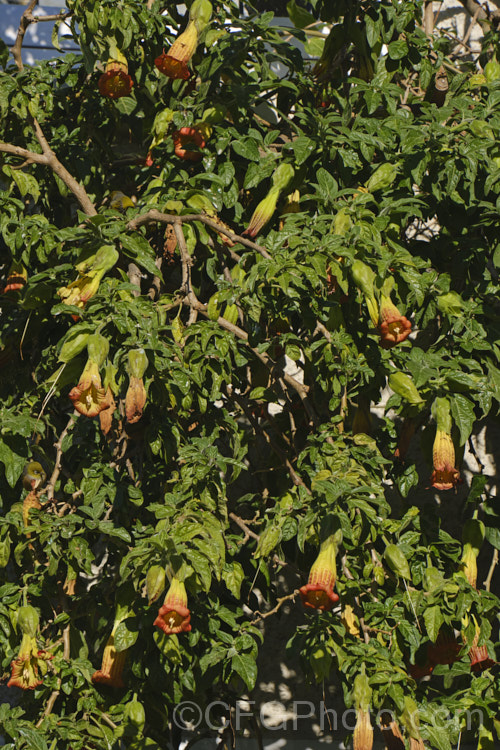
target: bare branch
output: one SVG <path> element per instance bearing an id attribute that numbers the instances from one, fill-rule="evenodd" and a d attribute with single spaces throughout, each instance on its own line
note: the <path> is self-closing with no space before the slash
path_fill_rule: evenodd
<path id="1" fill-rule="evenodd" d="M 278 612 L 284 603 L 291 600 L 294 600 L 299 593 L 298 588 L 290 594 L 278 598 L 276 606 L 267 612 L 263 614 L 258 611 L 255 613 L 259 616 L 250 622 L 250 625 L 254 625 L 261 621 Z"/>
<path id="2" fill-rule="evenodd" d="M 495 547 L 491 563 L 487 577 L 484 582 L 484 589 L 489 592 L 490 590 L 491 583 L 494 573 L 494 572 L 499 560 L 499 551 Z"/>
<path id="3" fill-rule="evenodd" d="M 74 412 L 69 419 L 66 425 L 54 446 L 56 449 L 56 457 L 54 469 L 47 485 L 46 490 L 49 502 L 53 500 L 54 496 L 55 485 L 61 471 L 62 457 L 62 444 L 65 438 L 75 421 L 75 416 L 76 412 Z"/>
<path id="4" fill-rule="evenodd" d="M 169 224 L 182 223 L 186 222 L 199 221 L 217 232 L 226 236 L 236 243 L 237 242 L 255 250 L 265 258 L 269 259 L 273 258 L 264 247 L 245 238 L 218 224 L 215 220 L 204 214 L 189 214 L 180 216 L 162 213 L 154 208 L 146 213 L 138 216 L 128 222 L 127 228 L 131 230 L 135 230 L 146 224 L 158 222 Z"/>
<path id="5" fill-rule="evenodd" d="M 21 53 L 22 45 L 26 31 L 32 20 L 32 13 L 38 2 L 38 0 L 31 0 L 30 4 L 23 13 L 21 17 L 15 42 L 11 49 L 14 60 L 19 70 L 22 71 L 24 67 Z"/>

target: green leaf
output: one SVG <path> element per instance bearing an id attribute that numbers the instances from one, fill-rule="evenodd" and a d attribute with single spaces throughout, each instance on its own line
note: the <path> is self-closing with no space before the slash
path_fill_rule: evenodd
<path id="1" fill-rule="evenodd" d="M 222 578 L 229 591 L 238 601 L 240 597 L 241 586 L 245 578 L 245 574 L 243 568 L 239 562 L 233 561 L 234 562 L 227 563 L 224 568 L 222 574 Z"/>
<path id="2" fill-rule="evenodd" d="M 117 651 L 120 652 L 130 648 L 136 641 L 139 635 L 138 622 L 136 618 L 131 618 L 121 622 L 116 629 L 114 636 L 114 645 Z"/>
<path id="3" fill-rule="evenodd" d="M 472 432 L 473 426 L 476 420 L 473 403 L 462 394 L 455 394 L 451 400 L 451 409 L 452 417 L 460 432 L 460 445 L 464 445 Z"/>
<path id="4" fill-rule="evenodd" d="M 296 0 L 290 0 L 286 6 L 288 15 L 295 27 L 301 29 L 315 22 L 316 18 L 303 8 L 298 5 L 297 4 Z"/>
<path id="5" fill-rule="evenodd" d="M 155 254 L 148 241 L 138 233 L 127 235 L 124 234 L 120 235 L 120 240 L 126 255 L 131 258 L 141 267 L 151 274 L 158 277 L 163 280 L 163 278 L 155 263 Z"/>
<path id="6" fill-rule="evenodd" d="M 232 658 L 231 664 L 234 671 L 242 678 L 249 690 L 252 690 L 255 685 L 257 677 L 257 666 L 255 660 L 249 655 L 244 653 L 234 655 Z"/>
<path id="7" fill-rule="evenodd" d="M 440 628 L 444 621 L 443 615 L 439 606 L 435 605 L 426 609 L 424 613 L 424 620 L 428 636 L 432 642 L 436 641 Z"/>

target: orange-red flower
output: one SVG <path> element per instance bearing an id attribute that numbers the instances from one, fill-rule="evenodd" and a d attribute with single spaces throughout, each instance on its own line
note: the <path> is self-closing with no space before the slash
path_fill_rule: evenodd
<path id="1" fill-rule="evenodd" d="M 187 80 L 190 76 L 187 64 L 192 57 L 196 49 L 198 42 L 198 31 L 194 21 L 190 21 L 186 29 L 175 41 L 167 53 L 163 52 L 160 56 L 155 59 L 155 65 L 161 73 L 170 78 Z"/>
<path id="2" fill-rule="evenodd" d="M 32 689 L 43 683 L 43 677 L 47 670 L 46 661 L 52 658 L 52 655 L 47 652 L 38 649 L 35 636 L 25 633 L 23 637 L 18 657 L 11 662 L 11 677 L 6 687 L 15 686 L 25 690 Z"/>
<path id="3" fill-rule="evenodd" d="M 439 490 L 446 490 L 451 489 L 459 483 L 460 479 L 460 472 L 455 466 L 455 451 L 453 441 L 450 434 L 444 430 L 437 428 L 433 448 L 433 463 L 434 469 L 431 478 L 432 486 Z"/>
<path id="4" fill-rule="evenodd" d="M 411 322 L 404 316 L 399 311 L 389 298 L 382 295 L 381 300 L 379 314 L 379 329 L 381 340 L 381 346 L 386 349 L 393 347 L 407 338 L 411 332 L 412 328 Z"/>
<path id="5" fill-rule="evenodd" d="M 110 404 L 107 400 L 105 391 L 101 383 L 101 379 L 97 362 L 89 359 L 78 384 L 70 391 L 69 396 L 76 410 L 81 414 L 88 417 L 95 417 L 102 411 L 109 408 Z"/>
<path id="6" fill-rule="evenodd" d="M 183 582 L 174 577 L 165 598 L 164 603 L 158 612 L 158 615 L 153 624 L 158 627 L 167 635 L 191 631 L 190 617 L 190 611 L 187 606 L 187 593 Z"/>
<path id="7" fill-rule="evenodd" d="M 114 632 L 119 623 L 117 622 L 106 644 L 103 655 L 101 669 L 95 672 L 92 676 L 92 682 L 122 689 L 125 685 L 122 676 L 127 654 L 127 649 L 119 652 L 116 649 L 114 643 Z"/>
<path id="8" fill-rule="evenodd" d="M 201 132 L 196 126 L 190 127 L 185 126 L 179 130 L 173 132 L 174 150 L 175 154 L 181 159 L 191 161 L 200 161 L 202 158 L 202 152 L 191 150 L 193 146 L 202 149 L 206 146 L 206 142 Z"/>
<path id="9" fill-rule="evenodd" d="M 9 270 L 5 286 L 2 292 L 4 294 L 10 292 L 19 291 L 23 289 L 27 282 L 27 271 L 21 263 L 14 262 L 11 266 Z"/>
<path id="10" fill-rule="evenodd" d="M 332 536 L 322 543 L 319 554 L 311 568 L 307 584 L 301 587 L 299 591 L 304 607 L 326 611 L 331 609 L 335 603 L 339 601 L 339 597 L 333 590 L 337 578 L 336 561 L 337 545 L 333 536 Z"/>
<path id="11" fill-rule="evenodd" d="M 468 654 L 471 662 L 471 670 L 475 672 L 481 672 L 495 665 L 497 663 L 489 656 L 487 648 L 485 645 L 480 647 L 473 645 Z"/>
<path id="12" fill-rule="evenodd" d="M 109 60 L 105 67 L 105 72 L 100 76 L 98 84 L 99 91 L 101 95 L 112 99 L 116 99 L 130 94 L 133 84 L 132 78 L 128 74 L 128 67 L 127 63 L 116 60 Z"/>

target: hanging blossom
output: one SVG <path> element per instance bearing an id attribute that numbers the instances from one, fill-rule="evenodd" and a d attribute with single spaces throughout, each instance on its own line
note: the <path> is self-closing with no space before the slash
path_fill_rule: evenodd
<path id="1" fill-rule="evenodd" d="M 87 301 L 97 293 L 101 281 L 106 272 L 112 268 L 119 259 L 119 255 L 114 246 L 107 245 L 100 248 L 96 254 L 78 264 L 76 268 L 79 272 L 78 278 L 65 287 L 58 288 L 57 294 L 61 297 L 61 303 L 76 306 L 83 309 Z M 77 321 L 78 316 L 72 316 Z"/>
<path id="2" fill-rule="evenodd" d="M 158 615 L 154 622 L 154 626 L 158 627 L 167 635 L 191 631 L 192 627 L 190 623 L 191 616 L 190 611 L 187 606 L 187 594 L 184 583 L 180 581 L 174 576 L 171 583 L 163 604 L 158 611 Z"/>
<path id="3" fill-rule="evenodd" d="M 38 649 L 35 637 L 24 633 L 18 657 L 11 662 L 11 677 L 6 687 L 14 686 L 24 690 L 33 689 L 41 684 L 47 671 L 47 661 L 53 658 L 53 655 L 43 650 Z"/>
<path id="4" fill-rule="evenodd" d="M 107 62 L 105 66 L 105 71 L 99 78 L 98 86 L 100 94 L 108 98 L 115 99 L 129 95 L 133 86 L 133 81 L 128 72 L 128 62 L 124 55 L 115 48 L 111 52 L 111 57 Z"/>
<path id="5" fill-rule="evenodd" d="M 110 405 L 106 399 L 106 393 L 102 385 L 99 370 L 107 356 L 109 349 L 109 342 L 98 333 L 89 337 L 87 344 L 88 360 L 78 384 L 69 392 L 69 397 L 77 411 L 81 414 L 91 418 L 96 416 Z"/>
<path id="6" fill-rule="evenodd" d="M 143 377 L 148 365 L 148 359 L 144 349 L 136 349 L 128 351 L 128 368 L 130 380 L 125 399 L 125 412 L 128 424 L 136 423 L 142 416 L 147 396 L 144 384 Z"/>
<path id="7" fill-rule="evenodd" d="M 120 621 L 119 620 L 114 623 L 112 632 L 107 641 L 103 654 L 101 668 L 93 673 L 91 680 L 95 684 L 103 684 L 112 687 L 121 688 L 125 687 L 122 675 L 127 656 L 127 649 L 119 652 L 116 650 L 114 635 Z"/>
<path id="8" fill-rule="evenodd" d="M 301 587 L 299 591 L 303 605 L 307 608 L 318 609 L 325 611 L 330 610 L 339 599 L 338 595 L 333 590 L 337 576 L 336 564 L 337 544 L 337 539 L 335 534 L 328 537 L 321 545 L 319 554 L 311 568 L 307 584 Z"/>
<path id="9" fill-rule="evenodd" d="M 357 675 L 354 681 L 353 693 L 353 697 L 356 710 L 356 723 L 353 735 L 353 750 L 372 750 L 373 744 L 373 730 L 370 718 L 370 704 L 372 693 L 367 676 L 366 677 L 364 665 L 361 673 Z"/>
<path id="10" fill-rule="evenodd" d="M 412 328 L 411 322 L 403 315 L 387 296 L 381 295 L 379 314 L 379 330 L 382 348 L 387 349 L 395 346 L 408 338 L 411 332 Z"/>
<path id="11" fill-rule="evenodd" d="M 33 689 L 43 683 L 43 677 L 47 671 L 47 661 L 53 658 L 51 654 L 43 650 L 38 649 L 36 641 L 36 635 L 39 623 L 39 617 L 37 611 L 30 605 L 20 607 L 18 613 L 17 624 L 23 635 L 19 653 L 17 657 L 11 663 L 11 677 L 6 686 L 10 687 L 14 686 L 24 690 Z"/>
<path id="12" fill-rule="evenodd" d="M 450 406 L 449 401 L 445 398 L 437 398 L 433 404 L 432 411 L 436 421 L 436 433 L 433 448 L 433 472 L 431 478 L 432 486 L 439 490 L 446 490 L 451 489 L 460 482 L 460 472 L 455 466 L 455 451 L 451 433 L 452 426 Z"/>
<path id="13" fill-rule="evenodd" d="M 9 269 L 6 281 L 6 285 L 2 291 L 3 294 L 16 291 L 16 292 L 23 289 L 27 282 L 27 269 L 20 263 L 14 262 Z"/>
<path id="14" fill-rule="evenodd" d="M 189 22 L 184 32 L 179 35 L 166 54 L 165 51 L 155 59 L 155 65 L 160 72 L 169 78 L 186 80 L 191 76 L 187 64 L 191 59 L 197 47 L 200 34 L 209 23 L 212 12 L 212 6 L 209 0 L 194 0 L 189 11 Z"/>

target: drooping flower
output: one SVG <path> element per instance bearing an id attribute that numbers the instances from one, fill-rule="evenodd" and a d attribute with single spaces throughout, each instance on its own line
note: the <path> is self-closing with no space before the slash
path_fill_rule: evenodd
<path id="1" fill-rule="evenodd" d="M 346 604 L 342 610 L 341 617 L 341 621 L 345 628 L 348 633 L 357 637 L 359 637 L 360 633 L 358 622 L 358 620 L 354 612 L 353 608 L 350 604 Z"/>
<path id="2" fill-rule="evenodd" d="M 184 32 L 179 35 L 166 54 L 164 50 L 163 53 L 155 59 L 155 65 L 161 73 L 170 78 L 187 80 L 190 76 L 187 64 L 191 59 L 198 45 L 200 32 L 208 25 L 212 11 L 212 6 L 209 0 L 194 0 L 190 8 L 188 24 Z"/>
<path id="3" fill-rule="evenodd" d="M 112 99 L 117 99 L 121 97 L 129 95 L 133 86 L 133 81 L 128 72 L 128 64 L 126 59 L 119 51 L 115 49 L 111 58 L 107 62 L 105 68 L 105 72 L 100 76 L 98 84 L 99 91 L 101 95 Z"/>
<path id="4" fill-rule="evenodd" d="M 148 366 L 148 358 L 143 348 L 128 351 L 128 367 L 130 378 L 125 400 L 125 410 L 127 421 L 131 424 L 136 423 L 142 416 L 147 396 L 143 380 L 143 376 Z"/>
<path id="5" fill-rule="evenodd" d="M 442 626 L 439 632 L 435 643 L 429 645 L 427 653 L 429 662 L 435 665 L 448 665 L 452 664 L 460 658 L 461 645 L 457 641 L 451 627 Z"/>
<path id="6" fill-rule="evenodd" d="M 99 417 L 100 427 L 103 435 L 107 436 L 111 429 L 112 425 L 112 418 L 117 406 L 111 389 L 109 385 L 105 391 L 105 399 L 106 407 L 99 412 Z"/>
<path id="7" fill-rule="evenodd" d="M 18 657 L 11 662 L 11 677 L 6 687 L 14 686 L 24 690 L 33 689 L 43 683 L 43 677 L 47 671 L 47 666 L 46 662 L 52 658 L 52 655 L 45 651 L 38 649 L 35 636 L 24 633 Z"/>
<path id="8" fill-rule="evenodd" d="M 353 695 L 354 702 L 356 709 L 356 723 L 353 736 L 353 750 L 372 750 L 373 744 L 373 730 L 370 719 L 370 704 L 372 693 L 363 665 L 361 673 L 357 675 L 354 682 Z"/>
<path id="9" fill-rule="evenodd" d="M 355 712 L 357 717 L 353 735 L 353 750 L 372 750 L 373 746 L 373 729 L 371 724 L 369 711 L 359 709 Z"/>
<path id="10" fill-rule="evenodd" d="M 23 520 L 23 524 L 26 528 L 29 524 L 29 514 L 31 509 L 35 509 L 39 510 L 42 507 L 38 499 L 37 493 L 34 489 L 28 493 L 24 499 L 23 504 L 22 512 Z"/>
<path id="11" fill-rule="evenodd" d="M 61 299 L 62 303 L 76 306 L 83 309 L 87 301 L 97 293 L 101 281 L 105 273 L 115 265 L 119 257 L 119 255 L 114 246 L 107 245 L 100 248 L 96 254 L 87 260 L 77 264 L 76 268 L 79 272 L 78 278 L 66 287 L 61 287 L 57 292 Z"/>
<path id="12" fill-rule="evenodd" d="M 326 611 L 330 610 L 339 599 L 338 595 L 333 590 L 337 576 L 336 564 L 337 544 L 336 535 L 331 535 L 321 544 L 320 551 L 316 560 L 311 567 L 307 584 L 301 587 L 299 591 L 304 607 Z"/>
<path id="13" fill-rule="evenodd" d="M 451 417 L 450 406 L 448 400 L 444 398 L 437 398 L 434 403 L 432 410 L 437 424 L 435 440 L 433 446 L 433 472 L 431 478 L 432 486 L 439 490 L 446 490 L 451 489 L 459 483 L 460 479 L 460 472 L 455 466 L 455 451 L 453 441 L 451 435 Z"/>
<path id="14" fill-rule="evenodd" d="M 260 231 L 271 219 L 275 211 L 278 199 L 282 191 L 290 187 L 295 173 L 293 166 L 286 162 L 281 162 L 272 175 L 272 185 L 266 196 L 259 202 L 252 216 L 248 227 L 244 230 L 243 235 L 247 235 L 254 238 Z"/>
<path id="15" fill-rule="evenodd" d="M 196 126 L 190 127 L 185 126 L 178 130 L 174 131 L 172 135 L 174 143 L 174 153 L 180 158 L 184 160 L 196 162 L 201 160 L 203 155 L 199 150 L 193 150 L 193 147 L 200 149 L 205 148 L 206 142 L 201 132 Z"/>
<path id="16" fill-rule="evenodd" d="M 195 51 L 198 44 L 198 32 L 195 23 L 190 21 L 185 31 L 179 35 L 167 53 L 164 51 L 155 60 L 155 65 L 162 74 L 170 78 L 186 80 L 191 76 L 187 64 L 191 59 Z"/>
<path id="17" fill-rule="evenodd" d="M 411 332 L 412 328 L 411 322 L 404 316 L 400 312 L 397 307 L 393 304 L 390 298 L 381 294 L 379 313 L 379 329 L 381 340 L 381 346 L 386 349 L 393 347 L 405 340 Z"/>
<path id="18" fill-rule="evenodd" d="M 487 647 L 485 644 L 478 646 L 479 637 L 481 628 L 475 618 L 472 616 L 475 626 L 475 634 L 472 646 L 469 651 L 468 654 L 471 664 L 471 670 L 476 673 L 479 673 L 490 668 L 496 664 L 495 660 L 490 657 Z M 468 619 L 467 616 L 464 620 L 464 624 L 468 624 Z"/>
<path id="19" fill-rule="evenodd" d="M 21 264 L 23 263 L 14 262 L 9 269 L 5 286 L 2 292 L 3 294 L 11 292 L 21 291 L 27 282 L 27 269 Z"/>
<path id="20" fill-rule="evenodd" d="M 118 652 L 115 647 L 115 643 L 114 634 L 120 621 L 115 621 L 113 630 L 105 646 L 102 659 L 101 668 L 94 673 L 91 679 L 94 684 L 103 684 L 112 687 L 121 688 L 125 687 L 122 675 L 127 655 L 127 649 Z"/>
<path id="21" fill-rule="evenodd" d="M 180 581 L 174 576 L 171 583 L 163 604 L 158 611 L 158 615 L 153 624 L 161 629 L 167 635 L 191 631 L 190 617 L 191 619 L 190 611 L 187 606 L 187 594 L 184 583 Z"/>
<path id="22" fill-rule="evenodd" d="M 102 411 L 110 406 L 106 398 L 106 394 L 102 386 L 99 371 L 99 367 L 97 363 L 89 359 L 85 367 L 78 384 L 70 391 L 69 396 L 76 410 L 81 414 L 91 418 L 96 416 Z"/>

